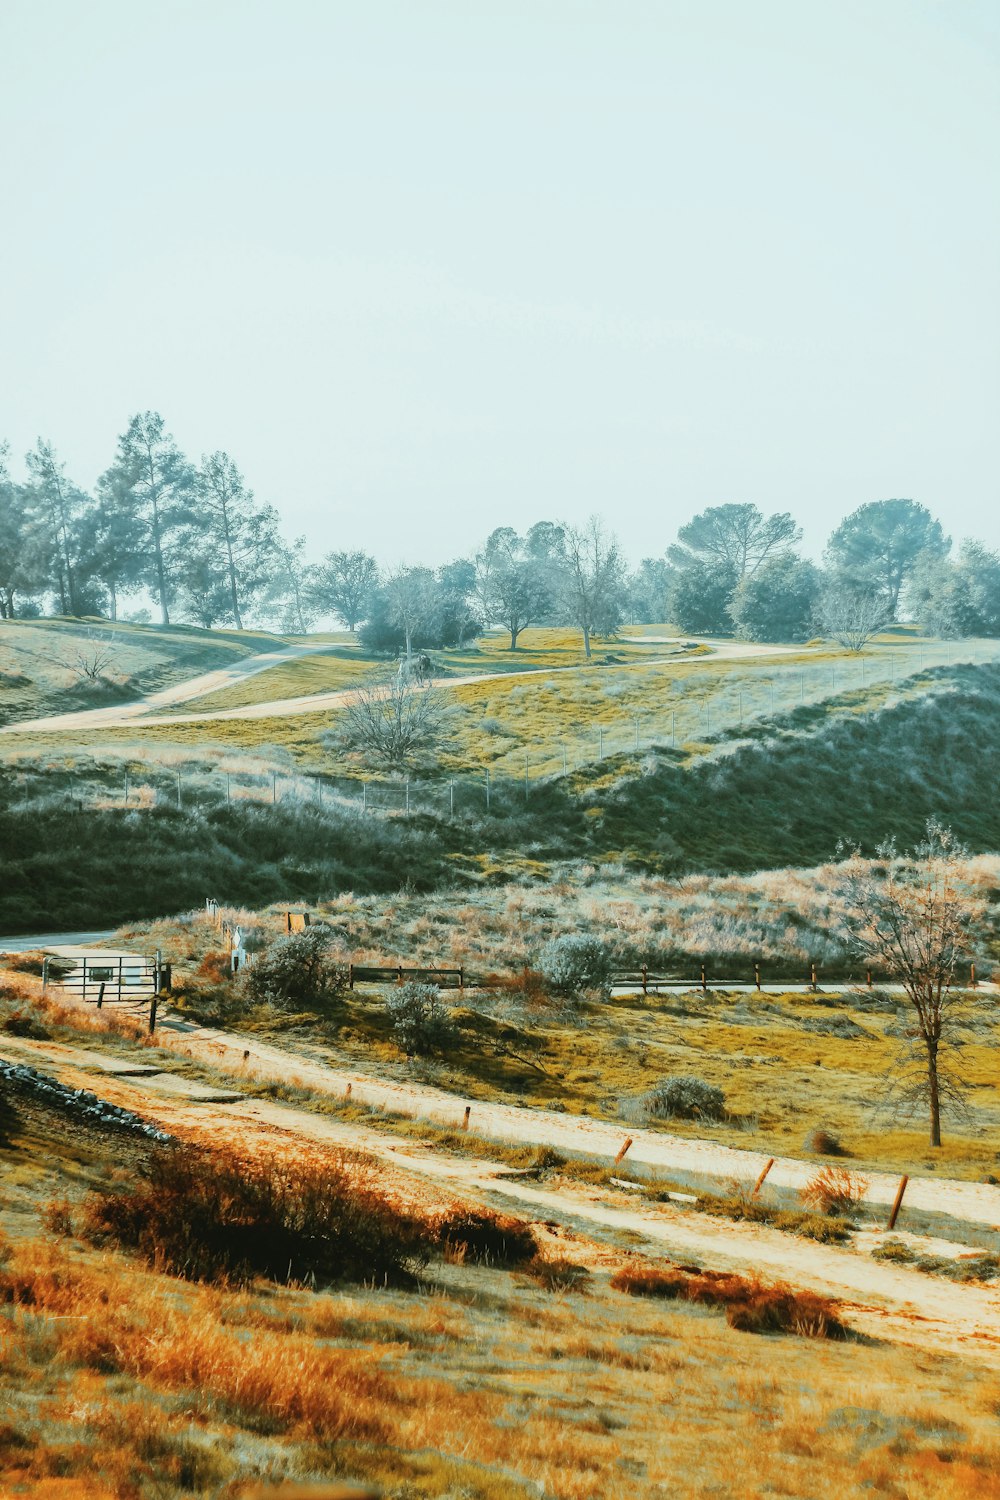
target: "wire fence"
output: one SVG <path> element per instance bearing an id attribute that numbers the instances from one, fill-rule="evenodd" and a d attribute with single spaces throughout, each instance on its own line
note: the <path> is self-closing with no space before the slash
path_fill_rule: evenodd
<path id="1" fill-rule="evenodd" d="M 147 761 L 131 760 L 117 781 L 94 771 L 89 784 L 68 794 L 81 806 L 136 810 L 173 805 L 177 810 L 289 802 L 364 815 L 453 817 L 514 812 L 545 796 L 552 781 L 606 758 L 654 750 L 690 748 L 744 731 L 757 734 L 766 726 L 859 692 L 858 707 L 870 689 L 880 686 L 905 690 L 908 680 L 932 668 L 1000 661 L 1000 641 L 934 643 L 901 651 L 885 649 L 811 664 L 787 663 L 782 658 L 752 666 L 736 660 L 723 669 L 702 668 L 664 684 L 660 700 L 635 713 L 614 713 L 615 678 L 609 687 L 596 684 L 593 727 L 522 738 L 512 746 L 513 730 L 503 729 L 501 737 L 488 723 L 468 729 L 477 756 L 488 763 L 479 771 L 426 775 L 360 774 L 333 766 L 314 773 L 245 768 L 237 762 L 168 768 L 150 747 Z M 26 802 L 50 796 L 51 779 L 45 768 L 22 767 L 12 774 Z"/>

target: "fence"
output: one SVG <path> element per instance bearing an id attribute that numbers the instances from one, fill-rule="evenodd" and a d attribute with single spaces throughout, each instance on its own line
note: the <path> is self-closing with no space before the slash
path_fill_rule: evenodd
<path id="1" fill-rule="evenodd" d="M 787 972 L 764 979 L 764 965 L 754 961 L 751 971 L 739 978 L 709 976 L 705 963 L 700 966 L 697 978 L 655 973 L 643 965 L 637 969 L 611 971 L 610 982 L 613 988 L 629 988 L 647 994 L 667 990 L 695 990 L 750 988 L 761 991 L 765 985 L 806 985 L 812 992 L 820 988 L 819 966 L 813 963 L 799 980 L 789 979 Z M 387 966 L 358 966 L 351 964 L 349 971 L 350 990 L 363 983 L 387 985 L 415 982 L 434 984 L 440 988 L 477 989 L 501 988 L 516 984 L 518 976 L 494 974 L 475 976 L 463 968 Z M 869 968 L 862 978 L 842 975 L 827 981 L 871 988 L 888 980 Z M 974 989 L 979 987 L 975 963 L 970 963 L 968 987 Z"/>
<path id="2" fill-rule="evenodd" d="M 289 772 L 206 766 L 195 772 L 172 771 L 149 756 L 143 761 L 140 781 L 125 768 L 116 784 L 88 790 L 89 806 L 134 808 L 174 805 L 178 810 L 289 801 L 366 815 L 452 817 L 513 812 L 547 796 L 550 780 L 612 755 L 681 747 L 767 724 L 772 719 L 827 702 L 832 698 L 882 684 L 891 686 L 932 667 L 989 662 L 1000 659 L 1000 641 L 935 643 L 896 651 L 877 648 L 856 657 L 843 656 L 823 663 L 783 659 L 751 665 L 735 660 L 714 665 L 708 657 L 685 677 L 672 677 L 653 707 L 645 706 L 639 714 L 607 715 L 620 687 L 630 681 L 628 674 L 594 681 L 595 704 L 605 716 L 586 733 L 555 733 L 530 740 L 520 739 L 514 729 L 481 727 L 480 750 L 488 763 L 481 773 L 429 779 Z M 20 766 L 12 779 L 21 784 L 28 801 L 36 778 L 43 798 L 50 781 L 44 772 Z M 544 670 L 527 674 L 517 692 L 549 685 Z"/>
<path id="3" fill-rule="evenodd" d="M 139 1011 L 149 1006 L 149 1031 L 155 1030 L 157 1006 L 160 995 L 172 988 L 172 965 L 163 962 L 159 951 L 152 961 L 146 956 L 121 956 L 43 959 L 43 993 L 51 986 L 68 994 L 84 1005 L 93 1004 L 100 1010 L 107 1004 L 127 1005 Z"/>

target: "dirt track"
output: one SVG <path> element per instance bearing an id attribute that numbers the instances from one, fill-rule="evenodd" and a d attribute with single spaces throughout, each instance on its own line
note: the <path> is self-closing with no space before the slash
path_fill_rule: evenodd
<path id="1" fill-rule="evenodd" d="M 378 1160 L 396 1188 L 410 1199 L 442 1205 L 462 1198 L 485 1199 L 531 1218 L 564 1245 L 562 1253 L 595 1265 L 619 1264 L 625 1255 L 613 1242 L 628 1233 L 637 1253 L 749 1272 L 825 1293 L 843 1302 L 846 1320 L 863 1333 L 941 1352 L 961 1352 L 1000 1370 L 1000 1289 L 953 1284 L 902 1266 L 874 1262 L 866 1251 L 874 1233 L 859 1235 L 860 1247 L 825 1246 L 759 1225 L 708 1218 L 673 1204 L 638 1204 L 626 1190 L 541 1185 L 488 1160 L 448 1155 L 369 1127 L 276 1102 L 235 1097 L 229 1102 L 206 1103 L 206 1088 L 171 1075 L 130 1076 L 104 1071 L 98 1056 L 64 1044 L 4 1038 L 0 1056 L 46 1069 L 71 1086 L 84 1087 L 182 1137 L 230 1142 L 242 1149 L 302 1150 L 329 1147 L 363 1150 Z M 243 1064 L 244 1039 L 177 1032 L 170 1044 L 197 1057 L 212 1058 L 229 1073 L 251 1066 L 258 1075 L 276 1049 L 251 1047 L 251 1059 Z M 579 1133 L 603 1156 L 607 1140 L 595 1141 L 590 1132 L 610 1130 L 593 1122 L 555 1116 L 580 1149 Z M 288 1081 L 312 1081 L 308 1070 L 284 1055 L 283 1074 Z M 385 1084 L 400 1101 L 423 1104 L 425 1091 Z M 707 1143 L 660 1138 L 666 1148 L 726 1150 Z M 936 1188 L 974 1188 L 978 1185 L 941 1183 Z M 543 1112 L 521 1111 L 539 1124 Z M 351 1093 L 357 1099 L 371 1098 L 361 1087 Z M 453 1112 L 461 1102 L 443 1094 Z M 545 1139 L 548 1131 L 534 1131 L 533 1140 Z M 239 1058 L 226 1056 L 235 1042 Z M 475 1105 L 477 1116 L 491 1107 Z"/>
<path id="2" fill-rule="evenodd" d="M 222 669 L 185 682 L 136 703 L 28 720 L 0 727 L 0 734 L 115 728 L 136 724 L 152 728 L 184 723 L 296 716 L 349 704 L 358 689 L 352 688 L 275 700 L 202 713 L 158 714 L 155 710 L 197 698 L 295 658 L 331 650 L 329 645 L 291 647 L 253 657 L 237 666 Z M 661 664 L 672 661 L 711 661 L 752 658 L 801 653 L 802 647 L 691 639 L 694 645 L 709 645 L 711 656 L 679 652 L 619 664 L 625 670 Z M 523 669 L 434 679 L 431 685 L 447 688 L 539 674 L 549 677 L 556 673 L 580 670 L 578 665 L 546 668 L 528 667 Z M 669 645 L 669 638 L 653 637 L 629 638 Z"/>

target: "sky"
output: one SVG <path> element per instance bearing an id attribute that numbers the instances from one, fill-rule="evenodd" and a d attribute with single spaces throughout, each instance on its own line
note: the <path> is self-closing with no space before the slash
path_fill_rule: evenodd
<path id="1" fill-rule="evenodd" d="M 632 559 L 661 554 L 686 519 L 706 506 L 740 500 L 796 514 L 812 556 L 842 516 L 869 500 L 902 496 L 925 502 L 951 533 L 1000 545 L 1000 5 L 990 0 L 383 0 L 0 0 L 0 437 L 10 440 L 15 470 L 39 434 L 53 440 L 77 482 L 92 485 L 133 412 L 156 408 L 190 456 L 225 448 L 313 554 L 362 546 L 388 565 L 436 562 L 472 551 L 495 526 L 605 516 Z"/>

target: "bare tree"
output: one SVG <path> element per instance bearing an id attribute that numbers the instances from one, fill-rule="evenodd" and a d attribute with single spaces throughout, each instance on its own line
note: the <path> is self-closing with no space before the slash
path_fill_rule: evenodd
<path id="1" fill-rule="evenodd" d="M 818 611 L 818 619 L 822 629 L 850 651 L 860 653 L 871 638 L 880 632 L 891 621 L 891 612 L 884 598 L 874 590 L 854 588 L 842 580 L 831 580 L 822 596 Z"/>
<path id="2" fill-rule="evenodd" d="M 565 559 L 560 578 L 560 590 L 566 617 L 581 630 L 586 658 L 591 659 L 591 635 L 610 635 L 621 622 L 623 612 L 626 568 L 615 536 L 606 531 L 600 519 L 595 516 L 583 528 L 565 527 Z"/>
<path id="3" fill-rule="evenodd" d="M 361 686 L 350 696 L 334 738 L 342 746 L 360 751 L 366 758 L 394 770 L 402 770 L 435 746 L 441 737 L 444 721 L 444 705 L 433 687 L 422 685 L 408 672 L 395 672 L 390 676 Z"/>
<path id="4" fill-rule="evenodd" d="M 436 598 L 436 587 L 434 575 L 430 569 L 421 567 L 401 567 L 393 572 L 386 581 L 385 588 L 390 620 L 404 633 L 407 660 L 412 660 L 414 637 L 425 627 L 433 612 Z"/>
<path id="5" fill-rule="evenodd" d="M 902 986 L 914 1015 L 914 1025 L 905 1038 L 913 1046 L 905 1055 L 895 1085 L 903 1103 L 911 1107 L 925 1100 L 929 1108 L 930 1146 L 941 1146 L 941 1096 L 961 1097 L 961 1083 L 940 1065 L 941 1049 L 968 1020 L 974 992 L 952 988 L 959 966 L 968 960 L 972 925 L 984 908 L 963 877 L 968 851 L 957 843 L 949 830 L 929 821 L 924 839 L 910 852 L 900 856 L 892 842 L 879 847 L 875 861 L 866 860 L 855 850 L 846 867 L 847 924 L 852 946 L 861 958 Z"/>

